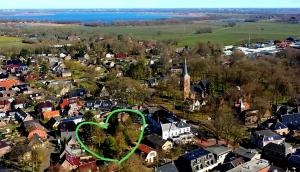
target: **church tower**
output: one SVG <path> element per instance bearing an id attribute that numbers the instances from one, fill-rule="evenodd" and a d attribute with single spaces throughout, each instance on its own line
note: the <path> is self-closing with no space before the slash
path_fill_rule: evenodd
<path id="1" fill-rule="evenodd" d="M 184 66 L 183 79 L 183 97 L 185 101 L 186 99 L 190 98 L 190 87 L 191 89 L 190 81 L 190 77 L 188 73 L 186 59 L 185 60 Z"/>

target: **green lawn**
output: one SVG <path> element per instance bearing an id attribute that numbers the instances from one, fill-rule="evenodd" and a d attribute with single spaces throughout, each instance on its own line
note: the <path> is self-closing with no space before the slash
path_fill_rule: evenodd
<path id="1" fill-rule="evenodd" d="M 248 41 L 250 35 L 251 39 L 253 40 L 283 39 L 289 36 L 296 36 L 300 37 L 300 25 L 292 24 L 269 22 L 243 23 L 238 23 L 235 27 L 231 28 L 226 27 L 222 26 L 226 23 L 218 22 L 212 22 L 207 21 L 203 22 L 188 24 L 170 24 L 154 26 L 121 26 L 99 27 L 70 26 L 64 26 L 59 29 L 70 30 L 77 32 L 84 33 L 87 35 L 91 35 L 97 33 L 102 35 L 111 34 L 118 34 L 131 35 L 140 39 L 152 40 L 168 40 L 173 39 L 178 41 L 179 46 L 188 45 L 192 45 L 198 42 L 205 42 L 209 41 L 214 42 L 221 43 L 225 45 L 234 44 L 238 44 L 242 42 Z M 213 28 L 213 33 L 195 34 L 195 31 L 201 27 L 209 27 Z"/>
<path id="2" fill-rule="evenodd" d="M 262 22 L 248 23 L 240 22 L 233 28 L 224 27 L 225 23 L 218 21 L 201 21 L 201 22 L 186 24 L 170 24 L 150 26 L 103 26 L 97 27 L 73 26 L 37 26 L 31 27 L 27 30 L 32 32 L 47 33 L 51 36 L 56 34 L 67 35 L 72 32 L 75 33 L 83 38 L 88 38 L 98 36 L 104 36 L 110 34 L 121 34 L 136 37 L 134 38 L 149 40 L 175 40 L 178 42 L 178 46 L 193 45 L 198 42 L 205 42 L 209 41 L 224 44 L 222 45 L 239 44 L 248 41 L 249 34 L 254 43 L 256 40 L 283 39 L 289 36 L 293 36 L 300 37 L 300 24 L 291 24 L 271 22 Z M 27 45 L 21 43 L 21 38 L 0 37 L 0 46 Z M 202 27 L 210 27 L 213 29 L 213 33 L 195 34 L 196 30 Z"/>
<path id="3" fill-rule="evenodd" d="M 12 37 L 0 36 L 0 47 L 10 47 L 17 46 L 26 45 L 22 43 L 22 38 Z"/>

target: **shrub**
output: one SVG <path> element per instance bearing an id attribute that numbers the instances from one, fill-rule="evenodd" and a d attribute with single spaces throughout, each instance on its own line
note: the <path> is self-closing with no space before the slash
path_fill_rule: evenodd
<path id="1" fill-rule="evenodd" d="M 212 28 L 208 27 L 203 27 L 205 28 L 198 28 L 195 33 L 198 34 L 208 33 L 212 33 Z"/>

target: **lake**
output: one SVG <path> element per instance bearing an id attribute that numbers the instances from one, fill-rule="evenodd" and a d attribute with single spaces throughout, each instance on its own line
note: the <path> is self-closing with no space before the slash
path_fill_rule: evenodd
<path id="1" fill-rule="evenodd" d="M 39 11 L 21 11 L 15 10 L 17 11 L 0 11 L 0 20 L 16 20 L 27 21 L 60 22 L 97 22 L 108 23 L 115 22 L 138 21 L 143 21 L 167 19 L 176 17 L 170 14 L 166 13 L 157 13 L 135 12 L 118 12 L 112 11 L 114 12 L 98 11 Z"/>

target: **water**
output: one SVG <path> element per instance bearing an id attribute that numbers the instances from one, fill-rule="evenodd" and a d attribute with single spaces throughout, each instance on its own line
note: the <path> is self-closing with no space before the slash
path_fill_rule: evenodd
<path id="1" fill-rule="evenodd" d="M 166 13 L 157 13 L 135 12 L 108 12 L 102 11 L 104 12 L 90 11 L 92 12 L 86 11 L 65 11 L 67 12 L 59 11 L 0 11 L 0 19 L 5 20 L 16 20 L 27 21 L 60 22 L 97 22 L 108 23 L 115 22 L 138 21 L 144 21 L 164 19 L 172 18 L 174 17 Z"/>

